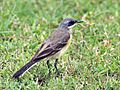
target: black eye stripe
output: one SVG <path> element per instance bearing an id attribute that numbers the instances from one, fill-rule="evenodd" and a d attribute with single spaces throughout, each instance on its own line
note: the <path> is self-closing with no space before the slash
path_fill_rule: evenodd
<path id="1" fill-rule="evenodd" d="M 68 26 L 70 26 L 74 24 L 75 22 L 74 21 L 70 21 L 68 24 Z"/>
<path id="2" fill-rule="evenodd" d="M 76 22 L 72 21 L 69 23 L 73 24 Z"/>

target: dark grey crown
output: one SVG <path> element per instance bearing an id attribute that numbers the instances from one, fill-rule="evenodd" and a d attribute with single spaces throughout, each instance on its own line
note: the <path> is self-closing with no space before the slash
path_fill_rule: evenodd
<path id="1" fill-rule="evenodd" d="M 60 27 L 69 27 L 77 23 L 79 23 L 84 22 L 80 20 L 80 21 L 70 18 L 66 18 L 63 20 L 62 21 L 60 24 Z"/>

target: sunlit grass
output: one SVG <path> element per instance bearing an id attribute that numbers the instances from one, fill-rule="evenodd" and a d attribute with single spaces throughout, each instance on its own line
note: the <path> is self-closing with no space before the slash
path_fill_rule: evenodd
<path id="1" fill-rule="evenodd" d="M 44 90 L 48 89 L 53 90 L 81 90 L 79 89 L 88 90 L 118 90 L 120 81 L 120 34 L 120 3 L 116 0 L 90 0 L 92 1 L 84 0 L 62 0 L 60 1 L 52 0 L 3 0 L 0 3 L 0 89 L 11 90 L 17 90 L 21 89 L 26 90 L 26 89 L 33 90 L 40 90 L 38 89 Z M 88 26 L 84 24 L 76 26 L 73 31 L 73 38 L 72 43 L 69 49 L 63 57 L 59 61 L 58 67 L 61 75 L 57 77 L 53 66 L 52 68 L 52 73 L 51 77 L 48 77 L 48 71 L 46 63 L 47 62 L 43 60 L 34 67 L 27 73 L 22 77 L 18 80 L 11 79 L 12 74 L 19 69 L 26 63 L 31 59 L 35 52 L 41 44 L 51 33 L 57 26 L 62 19 L 68 17 L 79 19 L 84 19 L 92 25 Z M 51 60 L 52 67 L 55 60 Z"/>

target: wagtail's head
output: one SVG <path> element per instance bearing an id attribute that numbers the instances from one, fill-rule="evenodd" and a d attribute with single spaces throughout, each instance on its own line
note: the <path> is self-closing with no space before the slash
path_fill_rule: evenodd
<path id="1" fill-rule="evenodd" d="M 64 28 L 64 27 L 67 28 L 72 28 L 73 27 L 78 23 L 85 22 L 81 20 L 70 19 L 72 18 L 67 18 L 65 19 L 60 23 L 59 27 Z"/>

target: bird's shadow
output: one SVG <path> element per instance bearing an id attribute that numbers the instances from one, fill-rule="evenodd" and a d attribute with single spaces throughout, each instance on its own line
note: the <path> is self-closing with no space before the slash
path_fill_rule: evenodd
<path id="1" fill-rule="evenodd" d="M 46 75 L 42 76 L 34 77 L 34 81 L 38 84 L 41 85 L 41 86 L 50 81 L 50 79 L 56 78 L 54 79 L 59 78 L 63 79 L 62 78 L 62 73 L 60 72 L 56 72 L 49 74 L 49 73 Z"/>
<path id="2" fill-rule="evenodd" d="M 43 85 L 48 83 L 50 80 L 51 79 L 56 78 L 54 79 L 61 78 L 62 80 L 62 73 L 58 72 L 53 73 L 49 74 L 49 73 L 45 75 L 43 75 L 43 74 L 38 76 L 36 75 L 32 78 L 27 78 L 31 81 L 32 80 L 37 84 L 41 86 L 43 86 Z M 23 78 L 17 78 L 19 79 L 15 79 L 18 83 L 19 81 L 19 85 L 20 85 L 24 83 L 25 86 L 29 85 L 28 84 L 28 82 L 24 81 Z M 22 87 L 21 86 L 21 88 L 22 88 Z"/>

